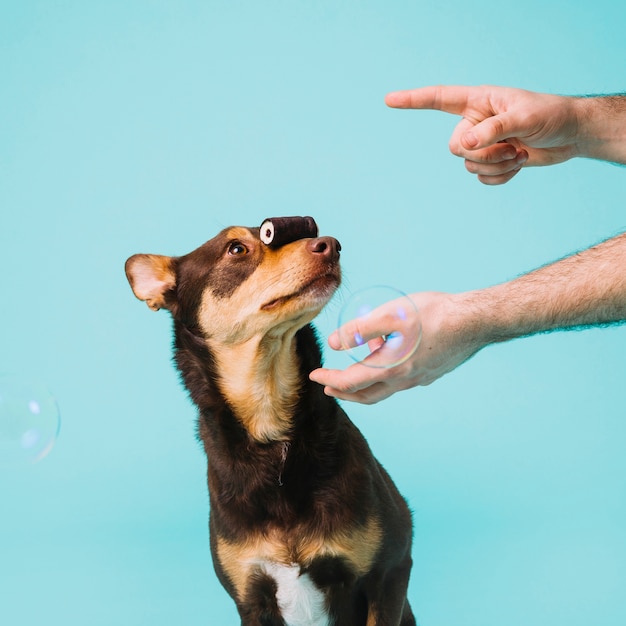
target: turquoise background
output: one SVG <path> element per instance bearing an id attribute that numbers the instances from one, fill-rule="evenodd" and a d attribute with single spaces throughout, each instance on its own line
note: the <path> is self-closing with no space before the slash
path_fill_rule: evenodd
<path id="1" fill-rule="evenodd" d="M 208 544 L 205 462 L 194 437 L 195 414 L 170 363 L 170 320 L 165 312 L 153 313 L 133 297 L 122 271 L 125 258 L 138 251 L 182 255 L 231 224 L 257 225 L 268 215 L 310 214 L 343 244 L 344 293 L 381 282 L 409 291 L 463 291 L 503 281 L 626 229 L 626 170 L 607 164 L 581 160 L 543 169 L 526 169 L 505 187 L 483 187 L 448 150 L 447 141 L 458 119 L 441 113 L 389 110 L 382 101 L 388 91 L 437 83 L 496 84 L 567 94 L 624 91 L 626 4 L 610 0 L 477 3 L 376 1 L 60 1 L 0 1 L 0 263 L 2 279 L 0 369 L 44 380 L 56 395 L 64 423 L 53 453 L 34 466 L 5 469 L 0 476 L 0 623 L 10 626 L 144 626 L 237 624 L 235 607 L 213 575 Z M 626 622 L 626 426 L 624 402 L 626 327 L 533 337 L 489 348 L 433 386 L 405 391 L 376 406 L 345 405 L 415 511 L 415 562 L 409 596 L 421 626 L 622 625 Z M 317 320 L 324 336 L 335 326 L 340 297 Z M 348 366 L 346 355 L 328 354 L 329 365 Z"/>

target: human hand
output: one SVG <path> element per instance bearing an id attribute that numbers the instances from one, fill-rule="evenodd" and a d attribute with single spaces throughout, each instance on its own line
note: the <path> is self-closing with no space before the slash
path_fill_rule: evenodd
<path id="1" fill-rule="evenodd" d="M 557 164 L 580 154 L 577 144 L 581 98 L 543 94 L 519 89 L 488 86 L 473 87 L 457 86 L 435 86 L 389 93 L 385 100 L 387 105 L 394 108 L 411 109 L 434 109 L 463 116 L 452 135 L 449 144 L 452 153 L 465 159 L 466 170 L 477 175 L 479 182 L 490 185 L 496 185 L 508 182 L 524 167 Z"/>
<path id="2" fill-rule="evenodd" d="M 408 336 L 409 342 L 419 337 L 421 321 L 421 339 L 415 352 L 405 361 L 391 368 L 373 367 L 357 363 L 344 370 L 335 370 L 320 368 L 311 372 L 310 379 L 325 386 L 325 393 L 336 398 L 368 404 L 372 404 L 384 399 L 398 391 L 421 385 L 428 385 L 454 369 L 478 351 L 483 345 L 476 340 L 476 334 L 467 331 L 460 315 L 459 297 L 443 293 L 425 292 L 409 295 L 419 311 L 419 319 L 415 319 L 412 327 L 414 336 Z M 354 336 L 356 331 L 366 341 L 374 342 L 373 348 L 379 347 L 376 338 L 390 334 L 395 329 L 389 325 L 388 306 L 383 304 L 365 319 L 348 322 L 342 329 L 342 336 Z M 350 347 L 341 344 L 339 329 L 328 337 L 329 346 L 336 351 Z M 377 359 L 375 354 L 370 358 Z"/>

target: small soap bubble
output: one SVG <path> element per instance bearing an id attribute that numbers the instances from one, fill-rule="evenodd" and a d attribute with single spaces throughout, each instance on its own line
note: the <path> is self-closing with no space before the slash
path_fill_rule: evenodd
<path id="1" fill-rule="evenodd" d="M 51 450 L 58 436 L 60 428 L 60 417 L 58 407 L 55 399 L 47 388 L 38 382 L 12 375 L 0 374 L 0 467 L 12 467 L 36 463 L 45 457 Z"/>
<path id="2" fill-rule="evenodd" d="M 366 366 L 376 368 L 392 368 L 404 362 L 417 350 L 421 337 L 421 324 L 417 307 L 408 295 L 392 287 L 381 285 L 366 288 L 356 292 L 347 299 L 339 314 L 339 336 L 342 348 L 353 360 Z"/>

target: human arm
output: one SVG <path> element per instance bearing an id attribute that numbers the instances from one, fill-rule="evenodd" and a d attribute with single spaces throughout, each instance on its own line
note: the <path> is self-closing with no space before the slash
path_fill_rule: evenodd
<path id="1" fill-rule="evenodd" d="M 538 333 L 626 322 L 626 232 L 602 243 L 507 282 L 489 288 L 457 294 L 419 293 L 410 295 L 420 312 L 422 339 L 416 351 L 405 363 L 389 369 L 375 369 L 357 363 L 344 370 L 317 369 L 310 374 L 311 379 L 325 386 L 325 392 L 338 398 L 369 404 L 377 402 L 398 391 L 421 385 L 428 385 L 460 365 L 487 345 Z M 342 349 L 336 332 L 328 338 L 332 349 Z M 375 311 L 370 323 L 377 327 Z"/>
<path id="2" fill-rule="evenodd" d="M 495 185 L 507 182 L 524 167 L 556 164 L 575 157 L 585 157 L 626 164 L 626 95 L 579 97 L 552 95 L 511 88 L 488 86 L 473 87 L 457 86 L 435 86 L 389 93 L 385 101 L 391 108 L 412 109 L 434 109 L 463 116 L 450 138 L 449 146 L 452 153 L 465 159 L 466 168 L 485 184 Z"/>

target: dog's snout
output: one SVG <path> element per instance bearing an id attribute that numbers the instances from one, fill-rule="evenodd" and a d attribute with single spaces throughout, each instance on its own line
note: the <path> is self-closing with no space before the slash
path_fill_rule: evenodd
<path id="1" fill-rule="evenodd" d="M 339 241 L 332 237 L 326 236 L 309 240 L 307 247 L 312 254 L 324 256 L 330 260 L 334 260 L 338 259 L 341 248 Z"/>

